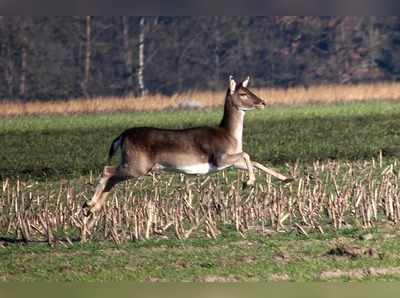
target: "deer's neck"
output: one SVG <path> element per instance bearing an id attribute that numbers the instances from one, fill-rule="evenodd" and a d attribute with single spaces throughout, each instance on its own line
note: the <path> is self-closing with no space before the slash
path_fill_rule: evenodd
<path id="1" fill-rule="evenodd" d="M 235 150 L 237 153 L 242 152 L 243 138 L 243 132 L 244 116 L 245 112 L 240 110 L 232 103 L 229 95 L 228 94 L 225 100 L 224 113 L 220 126 L 220 127 L 224 128 L 229 134 L 235 138 L 236 142 L 236 148 Z"/>

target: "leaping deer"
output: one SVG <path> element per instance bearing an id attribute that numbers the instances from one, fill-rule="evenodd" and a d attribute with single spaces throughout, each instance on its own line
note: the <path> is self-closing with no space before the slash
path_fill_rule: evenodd
<path id="1" fill-rule="evenodd" d="M 249 77 L 238 85 L 230 75 L 229 82 L 229 88 L 226 94 L 223 117 L 219 127 L 200 127 L 184 129 L 163 129 L 148 127 L 137 127 L 126 130 L 112 142 L 109 153 L 109 162 L 117 150 L 121 148 L 121 163 L 116 167 L 105 166 L 102 176 L 92 199 L 83 206 L 85 216 L 88 217 L 101 209 L 109 193 L 116 184 L 125 180 L 146 175 L 152 172 L 163 171 L 171 171 L 189 174 L 206 174 L 222 170 L 232 166 L 238 169 L 249 171 L 247 185 L 253 185 L 255 181 L 253 166 L 285 182 L 291 179 L 251 160 L 248 154 L 242 150 L 243 125 L 245 112 L 254 109 L 261 109 L 265 108 L 265 102 L 248 89 Z"/>

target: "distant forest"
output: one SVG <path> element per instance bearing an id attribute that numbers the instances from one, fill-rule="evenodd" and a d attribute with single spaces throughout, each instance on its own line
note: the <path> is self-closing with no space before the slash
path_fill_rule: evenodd
<path id="1" fill-rule="evenodd" d="M 239 79 L 248 74 L 252 76 L 254 85 L 260 87 L 277 87 L 308 86 L 316 84 L 335 83 L 343 84 L 376 81 L 400 81 L 400 17 L 312 16 L 225 17 L 221 16 L 193 17 L 74 16 L 62 17 L 12 17 L 0 16 L 0 98 L 12 100 L 52 100 L 82 97 L 115 96 L 140 96 L 150 93 L 172 94 L 189 90 L 218 90 L 225 88 L 228 75 L 233 74 Z"/>

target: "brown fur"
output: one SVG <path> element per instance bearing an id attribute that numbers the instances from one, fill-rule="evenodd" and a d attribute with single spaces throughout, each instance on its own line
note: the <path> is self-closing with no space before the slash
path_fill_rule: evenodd
<path id="1" fill-rule="evenodd" d="M 218 127 L 214 128 L 210 127 L 203 127 L 180 130 L 170 130 L 144 127 L 142 128 L 133 128 L 124 132 L 121 137 L 122 141 L 123 163 L 131 164 L 136 162 L 137 157 L 146 158 L 148 162 L 143 170 L 147 173 L 155 164 L 164 163 L 173 166 L 178 166 L 192 164 L 206 163 L 208 162 L 216 164 L 216 159 L 220 154 L 230 153 L 229 147 L 235 146 L 236 142 L 234 138 L 223 128 Z M 131 165 L 135 168 L 135 163 Z"/>

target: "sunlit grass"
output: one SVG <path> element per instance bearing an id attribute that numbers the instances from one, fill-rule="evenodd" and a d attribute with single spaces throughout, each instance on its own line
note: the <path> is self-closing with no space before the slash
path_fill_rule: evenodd
<path id="1" fill-rule="evenodd" d="M 100 113 L 124 111 L 157 111 L 169 109 L 178 109 L 190 106 L 190 102 L 196 102 L 202 108 L 211 108 L 223 106 L 225 91 L 214 92 L 210 91 L 193 91 L 171 96 L 157 95 L 149 95 L 143 98 L 127 97 L 123 98 L 115 97 L 102 97 L 86 99 L 84 98 L 67 100 L 37 101 L 33 101 L 22 103 L 18 101 L 6 101 L 0 102 L 0 116 L 36 115 L 39 114 L 63 114 L 86 113 Z M 309 88 L 300 87 L 285 89 L 271 89 L 265 88 L 252 90 L 266 101 L 268 105 L 295 105 L 315 103 L 325 103 L 346 102 L 363 101 L 400 100 L 400 83 L 375 83 L 373 84 L 343 85 L 327 85 L 313 86 Z"/>

